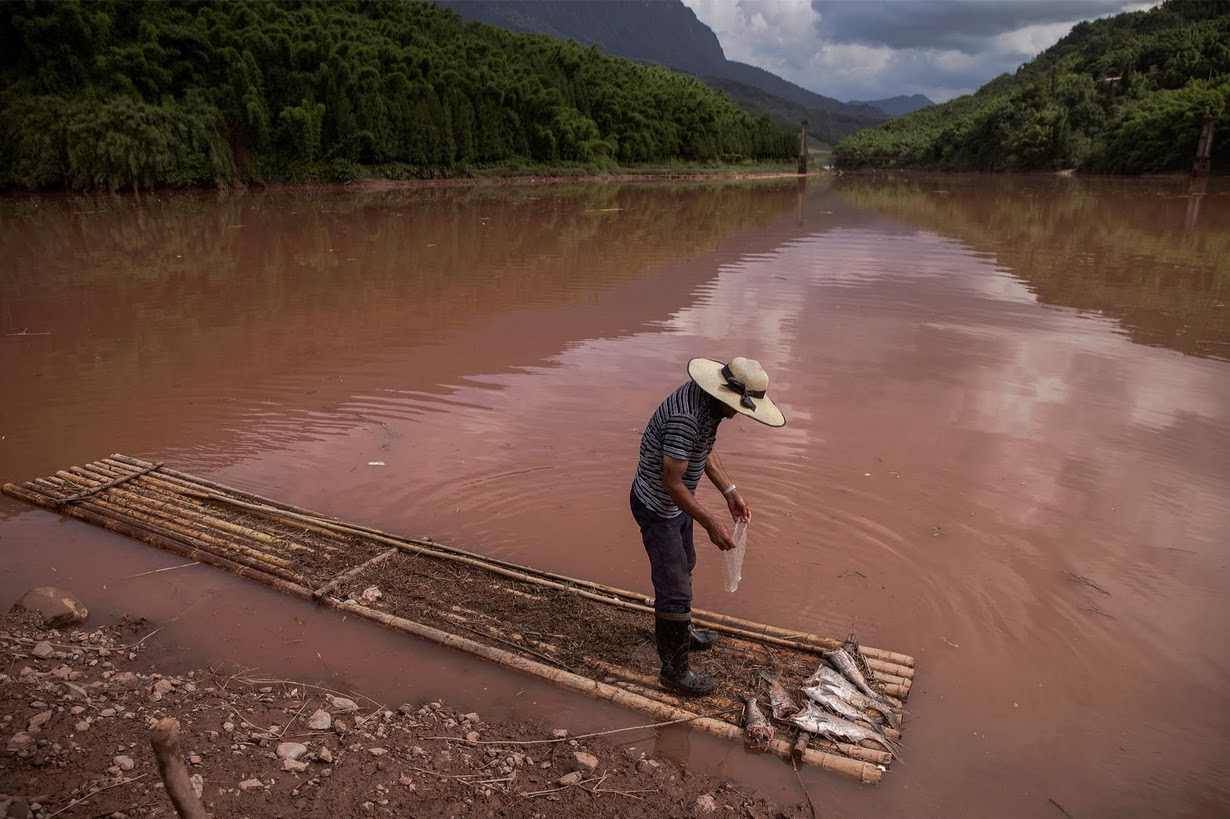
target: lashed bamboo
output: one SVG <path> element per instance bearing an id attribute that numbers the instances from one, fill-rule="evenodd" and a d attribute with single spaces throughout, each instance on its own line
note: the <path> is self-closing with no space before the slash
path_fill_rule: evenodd
<path id="1" fill-rule="evenodd" d="M 668 719 L 687 719 L 694 715 L 608 685 L 522 658 L 507 652 L 348 601 L 341 601 L 326 597 L 322 601 L 325 605 L 363 617 L 440 644 L 454 647 L 512 668 L 526 671 L 561 685 Z M 311 590 L 303 585 L 286 582 L 266 572 L 254 570 L 203 549 L 185 546 L 176 540 L 110 516 L 110 512 L 74 507 L 57 510 L 53 499 L 24 487 L 6 484 L 3 491 L 16 497 L 145 541 L 177 553 L 214 565 L 304 599 L 311 599 Z M 872 765 L 809 749 L 804 756 L 804 762 L 869 783 L 880 781 L 880 771 Z M 708 718 L 691 720 L 700 729 L 731 738 L 739 738 L 741 732 L 737 727 Z M 770 745 L 775 753 L 789 758 L 790 745 L 778 741 Z"/>
<path id="2" fill-rule="evenodd" d="M 712 734 L 738 740 L 742 740 L 742 728 L 710 717 L 695 718 L 695 713 L 657 702 L 625 690 L 560 669 L 556 669 L 471 640 L 382 612 L 369 609 L 351 601 L 340 601 L 333 598 L 324 598 L 323 602 L 333 608 L 375 620 L 388 626 L 439 644 L 460 649 L 510 668 L 524 671 L 554 682 L 562 687 L 631 708 L 663 720 L 689 720 L 688 724 Z M 856 779 L 866 784 L 877 784 L 881 779 L 881 771 L 872 764 L 810 749 L 804 753 L 803 762 Z M 769 744 L 769 749 L 786 759 L 790 758 L 791 746 L 787 743 L 775 740 Z"/>
<path id="3" fill-rule="evenodd" d="M 180 504 L 187 511 L 196 514 L 211 515 L 213 507 L 186 493 L 184 489 L 193 489 L 184 482 L 164 476 L 160 472 L 142 475 L 135 483 L 138 487 L 171 503 Z M 328 539 L 319 545 L 326 550 L 334 552 L 343 552 L 353 546 L 353 539 L 347 539 L 335 532 L 301 522 L 295 524 L 294 528 L 312 532 Z M 88 465 L 86 468 L 108 474 L 130 468 L 126 465 L 103 461 Z M 292 543 L 292 547 L 299 546 L 305 549 L 314 548 Z M 284 519 L 281 524 L 286 525 Z"/>
<path id="4" fill-rule="evenodd" d="M 147 473 L 162 466 L 162 463 L 153 464 L 134 473 L 127 474 L 85 491 L 60 499 L 60 503 L 65 504 L 75 502 L 107 490 Z"/>
<path id="5" fill-rule="evenodd" d="M 315 551 L 311 548 L 287 538 L 283 538 L 229 521 L 209 515 L 207 511 L 197 503 L 195 512 L 191 507 L 191 503 L 183 498 L 182 494 L 161 502 L 168 503 L 184 508 L 186 512 L 193 512 L 203 517 L 208 517 L 211 524 L 224 531 L 250 539 L 267 546 L 280 546 L 297 551 Z M 142 476 L 142 482 L 157 483 L 156 479 L 148 476 Z M 78 467 L 72 468 L 76 470 L 85 471 L 99 468 L 92 465 L 86 468 Z M 62 470 L 56 475 L 64 477 L 66 472 Z"/>
<path id="6" fill-rule="evenodd" d="M 482 558 L 439 550 L 434 543 L 426 542 L 409 543 L 393 536 L 373 534 L 361 527 L 335 523 L 321 519 L 312 519 L 319 525 L 338 531 L 362 535 L 372 540 L 392 545 L 416 556 L 424 555 L 472 566 L 510 578 L 568 592 L 578 596 L 622 608 L 652 614 L 652 607 L 614 597 L 592 593 L 519 570 L 508 569 Z M 693 615 L 697 625 L 734 635 L 798 650 L 809 650 L 809 646 L 791 640 L 750 631 L 721 623 L 698 619 Z M 216 492 L 202 493 L 189 493 L 204 499 L 230 503 L 244 509 L 261 506 L 224 497 Z M 908 694 L 908 685 L 888 683 L 881 687 L 888 693 L 900 696 Z M 305 516 L 298 513 L 286 513 L 286 517 L 298 519 Z M 280 511 L 273 508 L 265 511 Z"/>
<path id="7" fill-rule="evenodd" d="M 310 591 L 296 584 L 277 577 L 261 569 L 250 567 L 236 560 L 218 555 L 210 550 L 186 544 L 177 537 L 170 537 L 134 524 L 132 519 L 101 508 L 87 508 L 82 504 L 75 504 L 61 508 L 56 506 L 51 497 L 22 486 L 7 483 L 2 487 L 5 493 L 35 505 L 91 523 L 114 532 L 140 540 L 192 560 L 214 566 L 248 579 L 257 581 L 289 594 L 310 599 Z M 301 588 L 305 594 L 299 594 Z"/>
<path id="8" fill-rule="evenodd" d="M 199 522 L 187 516 L 165 511 L 160 505 L 154 505 L 138 494 L 130 494 L 120 490 L 112 490 L 107 497 L 91 497 L 88 502 L 100 504 L 112 510 L 131 510 L 133 517 L 139 519 L 150 519 L 161 527 L 210 544 L 221 548 L 239 552 L 255 560 L 289 571 L 290 562 L 276 556 L 230 541 L 216 538 L 202 529 L 193 529 L 184 525 L 183 522 Z M 49 482 L 43 479 L 37 479 L 34 483 L 43 486 L 50 486 Z M 64 481 L 70 486 L 72 482 Z"/>
<path id="9" fill-rule="evenodd" d="M 212 544 L 174 530 L 166 528 L 153 521 L 136 514 L 130 509 L 102 498 L 94 498 L 76 502 L 71 508 L 79 508 L 105 519 L 122 523 L 130 523 L 135 527 L 170 542 L 178 544 L 181 550 L 176 553 L 203 563 L 199 556 L 204 553 L 216 554 Z M 255 571 L 266 573 L 291 583 L 304 583 L 302 576 L 248 555 L 231 553 L 219 556 L 228 561 Z M 40 496 L 54 503 L 56 496 L 40 492 Z M 127 532 L 107 526 L 114 531 L 138 537 Z"/>
<path id="10" fill-rule="evenodd" d="M 541 570 L 535 570 L 468 552 L 459 548 L 422 539 L 395 536 L 370 527 L 356 526 L 295 506 L 239 490 L 165 467 L 158 472 L 204 487 L 247 499 L 255 505 L 268 507 L 272 510 L 291 512 L 314 520 L 338 523 L 359 532 L 387 537 L 397 537 L 406 542 L 482 559 L 487 563 L 525 572 L 530 571 L 542 577 L 612 594 L 630 600 L 644 600 L 644 595 L 593 582 L 563 576 Z M 793 647 L 808 647 L 827 649 L 841 645 L 841 641 L 803 632 L 787 630 L 701 609 L 694 609 L 694 615 L 710 622 L 722 622 L 786 640 Z M 872 669 L 911 679 L 915 661 L 907 655 L 862 645 L 861 650 Z M 148 462 L 117 454 L 110 458 L 129 468 L 150 466 Z"/>

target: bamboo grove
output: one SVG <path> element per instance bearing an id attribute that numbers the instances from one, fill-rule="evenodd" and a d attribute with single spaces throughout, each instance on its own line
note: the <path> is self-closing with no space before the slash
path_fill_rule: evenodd
<path id="1" fill-rule="evenodd" d="M 1078 24 L 1065 38 L 1011 75 L 1002 75 L 973 94 L 892 120 L 876 128 L 858 132 L 835 147 L 833 158 L 838 167 L 901 167 L 981 171 L 1078 169 L 1090 172 L 1132 174 L 1190 170 L 1204 116 L 1225 117 L 1230 99 L 1230 3 L 1213 0 L 1168 0 L 1156 8 Z M 1219 122 L 1213 149 L 1213 168 L 1230 166 L 1230 126 Z"/>
<path id="2" fill-rule="evenodd" d="M 595 48 L 464 22 L 454 13 L 414 0 L 327 2 L 68 0 L 13 0 L 0 6 L 0 187 L 98 189 L 224 184 L 231 181 L 463 175 L 491 166 L 510 168 L 566 165 L 594 172 L 637 163 L 706 163 L 789 159 L 797 152 L 797 138 L 763 117 L 753 118 L 691 77 L 605 56 Z"/>

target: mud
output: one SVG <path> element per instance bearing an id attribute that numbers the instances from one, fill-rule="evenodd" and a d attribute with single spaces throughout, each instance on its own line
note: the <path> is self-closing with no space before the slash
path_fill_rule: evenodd
<path id="1" fill-rule="evenodd" d="M 479 711 L 447 702 L 380 703 L 357 692 L 278 678 L 277 669 L 214 668 L 167 676 L 142 645 L 159 627 L 141 620 L 114 625 L 45 630 L 36 616 L 10 614 L 0 618 L 0 659 L 10 671 L 0 675 L 0 817 L 148 817 L 173 815 L 149 742 L 150 727 L 165 715 L 178 720 L 183 754 L 207 812 L 215 816 L 425 817 L 532 817 L 588 815 L 606 817 L 729 816 L 793 818 L 809 815 L 803 805 L 780 806 L 747 796 L 720 779 L 691 775 L 674 763 L 654 759 L 629 746 L 639 732 L 574 737 L 543 722 L 486 722 Z"/>

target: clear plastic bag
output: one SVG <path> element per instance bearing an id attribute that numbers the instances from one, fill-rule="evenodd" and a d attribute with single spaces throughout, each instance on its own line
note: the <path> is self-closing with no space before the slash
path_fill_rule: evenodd
<path id="1" fill-rule="evenodd" d="M 725 588 L 727 592 L 735 592 L 741 580 L 741 572 L 747 545 L 747 534 L 748 522 L 746 518 L 736 520 L 732 537 L 735 543 L 735 549 L 721 552 L 724 563 Z"/>

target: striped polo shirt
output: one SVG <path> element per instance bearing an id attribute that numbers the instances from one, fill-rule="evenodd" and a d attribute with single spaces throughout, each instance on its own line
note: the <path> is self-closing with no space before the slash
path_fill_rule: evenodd
<path id="1" fill-rule="evenodd" d="M 633 484 L 633 493 L 646 506 L 664 518 L 673 518 L 682 512 L 666 491 L 663 482 L 663 457 L 667 456 L 688 462 L 683 479 L 685 486 L 694 493 L 703 474 L 708 457 L 714 446 L 718 425 L 722 419 L 721 404 L 706 393 L 694 381 L 688 381 L 666 398 L 650 418 L 641 439 L 638 468 Z"/>

